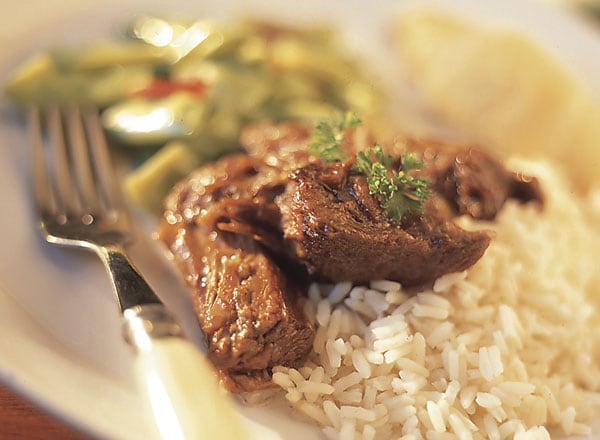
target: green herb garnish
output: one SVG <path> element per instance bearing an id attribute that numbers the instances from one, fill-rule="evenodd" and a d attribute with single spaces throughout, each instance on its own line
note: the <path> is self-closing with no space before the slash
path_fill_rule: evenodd
<path id="1" fill-rule="evenodd" d="M 317 123 L 311 134 L 310 141 L 310 153 L 321 158 L 324 163 L 330 163 L 340 161 L 345 159 L 345 154 L 341 146 L 343 141 L 343 130 L 357 126 L 361 123 L 360 119 L 354 112 L 346 112 L 343 116 Z"/>
<path id="2" fill-rule="evenodd" d="M 427 179 L 408 175 L 409 170 L 420 169 L 423 165 L 413 153 L 406 152 L 402 155 L 400 167 L 398 171 L 390 169 L 393 161 L 392 156 L 385 154 L 381 146 L 377 145 L 358 153 L 354 165 L 354 171 L 366 175 L 370 194 L 380 196 L 380 204 L 389 218 L 400 221 L 403 216 L 411 212 L 422 212 L 424 203 L 431 193 L 426 187 L 430 183 Z"/>
<path id="3" fill-rule="evenodd" d="M 389 218 L 400 221 L 403 216 L 411 212 L 422 212 L 424 203 L 431 193 L 427 188 L 429 183 L 428 179 L 409 175 L 409 171 L 421 168 L 423 164 L 414 153 L 404 152 L 401 158 L 401 162 L 398 171 L 391 169 L 394 160 L 392 156 L 385 153 L 380 145 L 376 145 L 357 153 L 353 167 L 354 171 L 366 176 L 370 194 L 378 196 L 380 204 Z M 346 156 L 342 148 L 344 130 L 358 125 L 362 122 L 354 112 L 347 112 L 343 116 L 317 123 L 311 134 L 309 147 L 310 153 L 321 158 L 323 163 L 330 163 L 344 160 Z"/>

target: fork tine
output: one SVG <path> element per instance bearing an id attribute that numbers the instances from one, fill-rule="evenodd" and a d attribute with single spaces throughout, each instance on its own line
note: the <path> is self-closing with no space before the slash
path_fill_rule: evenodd
<path id="1" fill-rule="evenodd" d="M 81 202 L 84 211 L 93 215 L 101 211 L 101 201 L 95 186 L 92 167 L 93 167 L 92 159 L 89 149 L 89 142 L 84 127 L 81 114 L 77 107 L 73 107 L 65 110 L 66 125 L 68 129 L 68 148 L 71 154 L 72 163 L 71 161 L 73 175 L 76 180 L 76 186 Z"/>
<path id="2" fill-rule="evenodd" d="M 73 215 L 77 216 L 81 213 L 81 209 L 75 188 L 74 178 L 68 153 L 68 139 L 66 139 L 61 112 L 58 107 L 52 107 L 48 109 L 47 119 L 49 142 L 54 151 L 52 160 L 57 190 L 55 194 L 57 209 L 66 216 Z"/>
<path id="3" fill-rule="evenodd" d="M 108 151 L 106 140 L 101 124 L 98 112 L 96 110 L 84 109 L 82 112 L 82 117 L 87 131 L 91 157 L 93 158 L 95 177 L 98 188 L 103 195 L 106 208 L 114 213 L 124 207 L 124 202 L 118 180 L 113 170 L 113 166 Z"/>
<path id="4" fill-rule="evenodd" d="M 28 109 L 27 115 L 30 139 L 32 147 L 33 175 L 33 189 L 36 209 L 38 210 L 39 214 L 45 216 L 46 214 L 55 215 L 57 210 L 55 191 L 53 191 L 53 183 L 48 173 L 44 152 L 44 143 L 42 131 L 42 126 L 40 110 L 36 105 Z"/>

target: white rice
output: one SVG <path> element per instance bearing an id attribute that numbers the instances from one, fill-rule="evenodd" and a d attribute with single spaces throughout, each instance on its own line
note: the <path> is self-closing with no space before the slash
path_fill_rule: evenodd
<path id="1" fill-rule="evenodd" d="M 493 229 L 496 235 L 482 260 L 465 272 L 444 275 L 422 290 L 406 289 L 395 281 L 376 280 L 363 287 L 341 282 L 334 286 L 311 285 L 306 312 L 317 327 L 314 350 L 302 369 L 276 367 L 272 379 L 282 390 L 296 413 L 321 425 L 326 438 L 343 439 L 488 439 L 545 440 L 551 436 L 592 435 L 591 422 L 598 418 L 600 399 L 600 293 L 597 288 L 600 277 L 600 189 L 579 199 L 555 170 L 540 163 L 526 165 L 543 183 L 546 201 L 543 212 L 530 204 L 507 203 L 494 223 L 478 223 L 465 217 L 458 220 L 463 227 Z"/>

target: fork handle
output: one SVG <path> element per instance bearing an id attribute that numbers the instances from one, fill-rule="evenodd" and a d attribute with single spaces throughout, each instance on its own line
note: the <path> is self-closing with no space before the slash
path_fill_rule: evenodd
<path id="1" fill-rule="evenodd" d="M 124 337 L 136 352 L 135 367 L 138 382 L 162 438 L 167 439 L 215 439 L 236 440 L 246 438 L 240 425 L 232 403 L 219 386 L 216 374 L 197 347 L 184 338 L 181 328 L 131 262 L 122 246 L 113 245 L 102 248 L 99 252 L 110 275 L 123 315 Z"/>
<path id="2" fill-rule="evenodd" d="M 106 269 L 110 276 L 114 292 L 122 313 L 126 310 L 137 305 L 144 304 L 161 304 L 160 300 L 142 276 L 129 258 L 123 246 L 118 244 L 111 244 L 109 245 L 100 246 L 96 249 L 104 264 Z"/>
<path id="3" fill-rule="evenodd" d="M 137 376 L 162 438 L 169 439 L 217 439 L 236 440 L 248 438 L 242 429 L 239 418 L 234 409 L 231 400 L 219 386 L 215 372 L 195 346 L 183 338 L 175 322 L 162 304 L 148 304 L 127 309 L 124 315 L 127 338 L 137 348 L 136 365 Z"/>

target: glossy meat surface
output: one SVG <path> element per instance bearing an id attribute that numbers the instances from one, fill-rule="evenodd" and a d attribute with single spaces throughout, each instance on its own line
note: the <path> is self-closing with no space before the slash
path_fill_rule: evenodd
<path id="1" fill-rule="evenodd" d="M 367 282 L 372 279 L 389 279 L 399 281 L 405 285 L 414 285 L 431 281 L 446 273 L 461 271 L 471 266 L 482 256 L 492 236 L 484 231 L 469 232 L 460 228 L 449 219 L 439 216 L 431 205 L 426 205 L 424 214 L 412 214 L 403 218 L 401 222 L 392 221 L 385 216 L 374 197 L 370 195 L 365 177 L 352 174 L 349 166 L 344 164 L 324 166 L 312 164 L 300 169 L 293 173 L 291 178 L 293 182 L 279 202 L 282 211 L 285 237 L 294 242 L 296 255 L 306 264 L 310 273 L 320 278 L 333 281 L 344 281 Z"/>
<path id="2" fill-rule="evenodd" d="M 191 290 L 196 313 L 207 340 L 209 358 L 222 373 L 224 382 L 231 391 L 246 391 L 256 389 L 269 384 L 269 369 L 275 365 L 294 365 L 306 355 L 312 344 L 313 329 L 302 313 L 302 285 L 287 276 L 263 243 L 277 246 L 281 241 L 281 235 L 274 226 L 279 224 L 279 213 L 269 206 L 278 189 L 272 180 L 264 180 L 262 175 L 257 174 L 254 160 L 244 155 L 234 155 L 217 163 L 205 166 L 176 187 L 167 200 L 164 220 L 159 235 L 168 245 L 178 266 Z"/>

